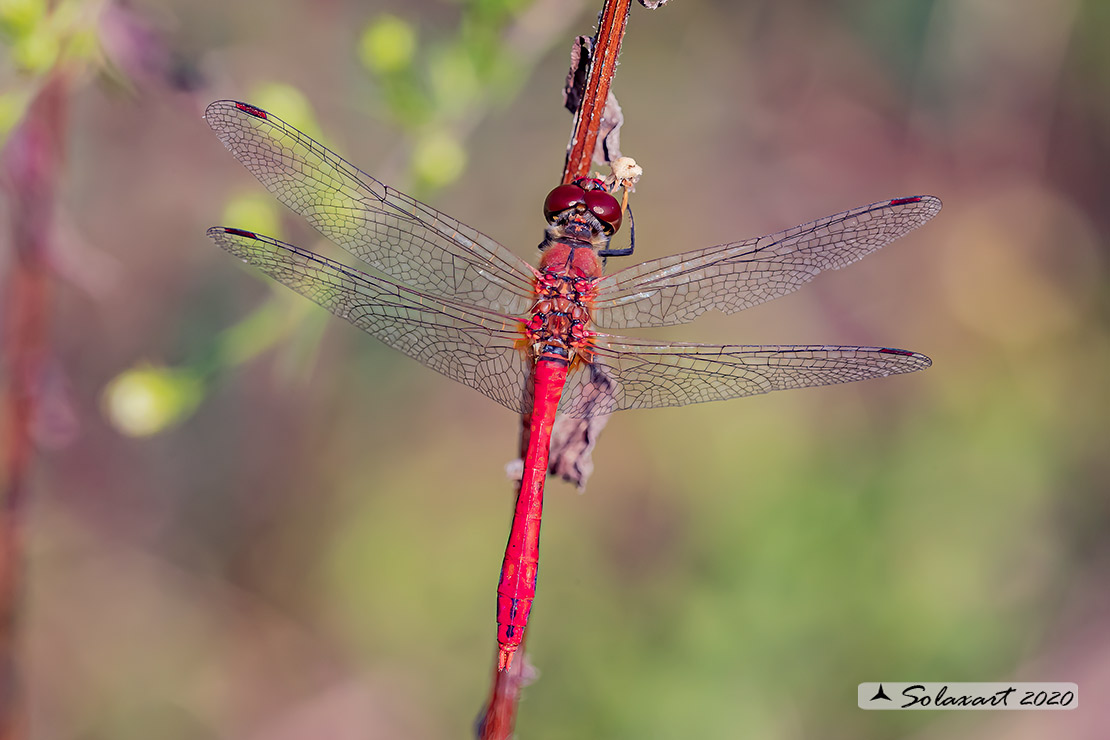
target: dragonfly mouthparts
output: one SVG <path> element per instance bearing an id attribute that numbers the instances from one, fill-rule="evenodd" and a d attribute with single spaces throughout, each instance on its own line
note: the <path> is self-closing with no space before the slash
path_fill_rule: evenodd
<path id="1" fill-rule="evenodd" d="M 583 219 L 575 218 L 571 218 L 563 227 L 561 236 L 565 239 L 569 239 L 586 243 L 591 243 L 597 232 L 597 229 Z"/>

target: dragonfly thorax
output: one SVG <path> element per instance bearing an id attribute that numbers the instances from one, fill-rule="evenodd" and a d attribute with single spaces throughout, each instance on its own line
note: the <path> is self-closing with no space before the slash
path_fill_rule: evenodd
<path id="1" fill-rule="evenodd" d="M 544 270 L 536 280 L 537 300 L 530 320 L 524 328 L 536 359 L 543 357 L 564 359 L 569 362 L 578 357 L 588 358 L 591 333 L 588 327 L 590 319 L 589 307 L 596 292 L 596 279 L 577 274 L 564 265 L 563 269 Z M 596 265 L 596 256 L 587 248 L 570 248 L 569 255 L 579 252 L 593 257 Z M 572 255 L 566 265 L 572 265 L 574 260 Z"/>
<path id="2" fill-rule="evenodd" d="M 540 269 L 543 275 L 565 276 L 571 279 L 580 279 L 595 280 L 602 275 L 602 264 L 594 245 L 570 240 L 547 241 L 540 262 Z"/>

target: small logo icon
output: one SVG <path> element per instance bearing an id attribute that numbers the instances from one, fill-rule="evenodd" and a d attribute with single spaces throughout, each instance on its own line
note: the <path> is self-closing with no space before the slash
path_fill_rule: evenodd
<path id="1" fill-rule="evenodd" d="M 886 695 L 881 682 L 875 695 L 871 697 L 871 701 L 879 700 L 880 699 L 888 701 L 893 701 L 890 697 Z"/>

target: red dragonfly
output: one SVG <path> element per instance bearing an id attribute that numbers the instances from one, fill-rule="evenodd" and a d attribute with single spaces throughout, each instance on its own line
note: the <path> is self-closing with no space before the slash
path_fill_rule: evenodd
<path id="1" fill-rule="evenodd" d="M 604 275 L 604 257 L 629 255 L 631 249 L 609 250 L 610 238 L 622 224 L 622 207 L 598 179 L 557 186 L 543 204 L 547 225 L 537 269 L 484 234 L 376 180 L 277 117 L 244 102 L 218 101 L 209 106 L 204 117 L 228 149 L 280 200 L 376 272 L 365 272 L 289 244 L 239 228 L 215 227 L 207 232 L 222 248 L 430 368 L 467 385 L 531 421 L 521 486 L 499 582 L 497 602 L 499 668 L 507 669 L 524 635 L 535 593 L 542 500 L 552 427 L 557 413 L 583 418 L 634 408 L 674 406 L 760 394 L 770 391 L 848 382 L 925 369 L 932 361 L 920 353 L 883 347 L 713 345 L 648 341 L 599 333 L 595 328 L 655 327 L 685 323 L 712 309 L 730 314 L 793 291 L 824 270 L 844 267 L 925 223 L 940 211 L 940 200 L 926 195 L 881 201 L 766 236 L 651 260 Z"/>

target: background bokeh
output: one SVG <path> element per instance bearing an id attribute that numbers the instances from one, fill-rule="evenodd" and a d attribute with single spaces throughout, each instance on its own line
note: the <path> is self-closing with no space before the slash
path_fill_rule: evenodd
<path id="1" fill-rule="evenodd" d="M 735 317 L 713 315 L 650 336 L 706 342 L 879 344 L 924 351 L 936 364 L 918 375 L 685 408 L 619 413 L 605 429 L 585 495 L 555 480 L 548 484 L 540 591 L 527 647 L 540 676 L 520 706 L 520 738 L 1098 738 L 1110 724 L 1110 594 L 1107 251 L 1110 244 L 1110 5 L 1096 0 L 677 0 L 654 13 L 635 6 L 614 89 L 626 115 L 621 147 L 647 170 L 634 199 L 640 260 L 768 232 L 882 198 L 930 192 L 946 202 L 935 222 L 860 263 Z M 255 228 L 325 252 L 329 249 L 298 217 L 281 209 L 222 147 L 200 117 L 208 100 L 249 99 L 307 130 L 365 169 L 473 225 L 531 259 L 541 231 L 540 199 L 559 178 L 570 122 L 560 96 L 572 36 L 591 31 L 599 2 L 556 0 L 62 3 L 53 17 L 27 0 L 5 3 L 0 124 L 9 132 L 59 53 L 70 67 L 65 170 L 51 260 L 57 272 L 31 511 L 22 654 L 35 738 L 464 738 L 486 695 L 494 657 L 494 590 L 513 502 L 504 466 L 515 453 L 519 421 L 500 407 L 393 352 L 231 259 L 203 236 L 213 223 Z M 1077 681 L 1083 708 L 1067 713 L 876 713 L 855 708 L 856 683 L 876 680 Z"/>

